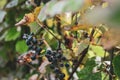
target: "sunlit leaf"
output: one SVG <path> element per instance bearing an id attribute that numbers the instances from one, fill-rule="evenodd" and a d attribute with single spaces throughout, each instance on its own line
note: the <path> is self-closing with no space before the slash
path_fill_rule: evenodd
<path id="1" fill-rule="evenodd" d="M 83 30 L 87 30 L 92 27 L 84 24 L 82 25 L 83 24 L 79 25 L 72 26 L 70 30 L 72 31 Z"/>
<path id="2" fill-rule="evenodd" d="M 91 48 L 92 50 L 97 56 L 104 57 L 105 51 L 103 48 L 104 47 L 91 45 Z M 108 56 L 108 53 L 106 51 L 106 56 Z"/>
<path id="3" fill-rule="evenodd" d="M 33 22 L 27 25 L 30 27 L 30 31 L 36 33 L 40 28 L 40 26 L 36 23 L 38 22 Z"/>
<path id="4" fill-rule="evenodd" d="M 8 0 L 1 0 L 0 3 L 0 9 L 2 9 L 5 5 L 7 1 Z"/>
<path id="5" fill-rule="evenodd" d="M 76 54 L 80 54 L 82 51 L 88 47 L 88 43 L 82 42 L 80 44 L 79 42 L 77 48 L 78 46 L 78 50 Z"/>
<path id="6" fill-rule="evenodd" d="M 15 46 L 16 47 L 16 51 L 20 53 L 23 53 L 27 51 L 28 50 L 28 46 L 27 46 L 25 41 L 23 39 L 22 41 L 18 41 Z"/>
<path id="7" fill-rule="evenodd" d="M 38 16 L 38 18 L 40 21 L 44 21 L 48 16 L 53 17 L 54 15 L 66 12 L 70 12 L 71 10 L 71 12 L 79 10 L 82 6 L 84 2 L 84 0 L 72 0 L 66 1 L 68 0 L 64 0 L 58 1 L 55 0 L 48 2 L 42 9 L 40 12 Z"/>

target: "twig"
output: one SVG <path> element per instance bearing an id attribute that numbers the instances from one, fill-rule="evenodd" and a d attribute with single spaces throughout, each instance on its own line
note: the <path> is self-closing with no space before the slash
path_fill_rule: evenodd
<path id="1" fill-rule="evenodd" d="M 88 51 L 90 45 L 88 45 L 87 48 L 86 48 L 79 54 L 82 54 L 80 58 L 76 64 L 76 65 L 73 69 L 73 70 L 68 79 L 69 80 L 71 79 L 74 73 L 74 71 L 75 73 L 77 69 L 82 62 Z M 95 31 L 94 28 L 93 28 L 90 35 L 90 42 L 91 42 Z"/>
<path id="2" fill-rule="evenodd" d="M 38 24 L 40 26 L 45 30 L 51 34 L 55 39 L 59 41 L 63 44 L 65 45 L 66 44 L 62 41 L 60 41 L 62 40 L 58 38 L 50 31 L 49 31 L 48 27 L 40 22 L 38 18 L 36 21 Z M 71 50 L 72 52 L 74 51 L 70 48 L 67 49 Z"/>
<path id="3" fill-rule="evenodd" d="M 75 19 L 76 17 L 75 25 L 78 25 L 78 21 L 77 14 L 76 12 Z M 76 31 L 75 31 L 76 36 L 75 36 L 77 40 L 78 36 L 78 32 Z"/>
<path id="4" fill-rule="evenodd" d="M 83 60 L 87 53 L 89 48 L 89 44 L 88 47 L 85 49 L 84 50 L 81 54 L 83 54 L 80 58 L 78 62 L 74 68 L 71 74 L 70 73 L 70 77 L 67 79 L 70 80 L 71 79 L 74 73 L 74 71 L 75 73 L 77 69 Z"/>
<path id="5" fill-rule="evenodd" d="M 102 62 L 105 60 L 106 55 L 106 51 L 105 49 L 104 56 Z"/>
<path id="6" fill-rule="evenodd" d="M 114 74 L 112 62 L 114 55 L 114 48 L 112 48 L 112 50 L 110 52 L 110 73 L 111 75 L 109 75 L 109 80 L 113 80 L 113 76 L 111 76 Z"/>
<path id="7" fill-rule="evenodd" d="M 48 32 L 56 39 L 60 41 L 60 39 L 59 39 L 50 31 L 49 30 L 46 25 L 43 25 L 37 18 L 37 23 L 44 29 Z"/>
<path id="8" fill-rule="evenodd" d="M 60 50 L 61 48 L 61 43 L 62 42 L 58 41 L 58 48 L 56 49 Z"/>

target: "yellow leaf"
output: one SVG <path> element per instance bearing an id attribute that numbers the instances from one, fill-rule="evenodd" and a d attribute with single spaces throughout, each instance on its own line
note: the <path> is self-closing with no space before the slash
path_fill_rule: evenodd
<path id="1" fill-rule="evenodd" d="M 26 24 L 28 24 L 35 21 L 35 17 L 33 13 L 27 13 L 29 14 L 25 14 Z"/>
<path id="2" fill-rule="evenodd" d="M 85 24 L 81 25 L 83 24 L 79 24 L 79 25 L 72 26 L 70 30 L 71 31 L 83 30 L 87 30 L 92 26 L 89 26 Z"/>
<path id="3" fill-rule="evenodd" d="M 69 25 L 71 24 L 72 20 L 72 13 L 68 12 L 69 13 L 61 14 L 60 17 L 59 16 L 57 17 L 60 18 L 62 26 Z"/>
<path id="4" fill-rule="evenodd" d="M 51 18 L 52 19 L 47 19 L 46 22 L 47 26 L 52 27 L 54 23 L 53 19 Z"/>
<path id="5" fill-rule="evenodd" d="M 35 21 L 35 17 L 33 13 L 27 13 L 29 14 L 25 14 L 25 15 L 22 20 L 21 20 L 17 23 L 14 25 L 17 26 L 29 24 Z"/>
<path id="6" fill-rule="evenodd" d="M 104 8 L 108 7 L 108 2 L 104 2 L 102 5 L 103 9 Z"/>
<path id="7" fill-rule="evenodd" d="M 61 69 L 62 73 L 66 74 L 65 75 L 64 80 L 68 80 L 69 76 L 67 71 L 65 67 L 64 67 Z"/>
<path id="8" fill-rule="evenodd" d="M 34 15 L 36 19 L 39 13 L 40 13 L 41 7 L 40 5 L 40 7 L 36 7 L 34 10 L 33 15 L 34 13 Z"/>

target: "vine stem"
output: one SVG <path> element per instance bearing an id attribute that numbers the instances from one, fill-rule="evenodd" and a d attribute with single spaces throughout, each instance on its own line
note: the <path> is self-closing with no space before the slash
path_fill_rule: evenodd
<path id="1" fill-rule="evenodd" d="M 112 62 L 114 57 L 114 48 L 112 48 L 112 50 L 110 52 L 110 74 L 112 75 L 109 75 L 109 80 L 113 80 L 113 76 L 114 74 Z"/>
<path id="2" fill-rule="evenodd" d="M 68 79 L 69 80 L 73 77 L 73 75 L 76 71 L 79 66 L 82 62 L 87 53 L 89 49 L 90 44 L 86 47 L 88 48 L 86 48 L 79 54 L 82 54 L 80 58 L 76 64 L 76 65 L 73 69 L 73 70 Z M 95 30 L 94 28 L 93 28 L 90 35 L 90 41 L 91 43 Z"/>
<path id="3" fill-rule="evenodd" d="M 60 41 L 62 40 L 58 38 L 50 31 L 49 31 L 48 27 L 40 22 L 38 18 L 36 21 L 38 24 L 40 26 L 45 30 L 51 34 L 54 38 L 60 42 L 65 45 L 66 44 L 62 41 Z M 74 51 L 70 48 L 67 49 L 71 50 L 72 52 Z"/>
<path id="4" fill-rule="evenodd" d="M 70 80 L 71 79 L 74 73 L 74 71 L 75 73 L 77 69 L 83 60 L 87 53 L 89 48 L 89 44 L 88 47 L 85 49 L 84 50 L 82 53 L 83 54 L 80 58 L 78 62 L 74 68 L 71 74 L 70 73 L 70 77 L 67 79 Z"/>
<path id="5" fill-rule="evenodd" d="M 37 22 L 39 25 L 40 26 L 46 30 L 48 32 L 56 39 L 59 41 L 61 40 L 59 39 L 50 31 L 49 30 L 47 27 L 48 26 L 43 25 L 39 20 L 38 18 L 37 21 Z M 61 42 L 63 43 L 62 40 Z"/>

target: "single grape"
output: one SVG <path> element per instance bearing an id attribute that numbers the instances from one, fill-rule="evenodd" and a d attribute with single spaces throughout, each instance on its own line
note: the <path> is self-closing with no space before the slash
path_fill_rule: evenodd
<path id="1" fill-rule="evenodd" d="M 67 67 L 71 66 L 67 63 L 65 65 L 65 67 L 69 68 Z"/>
<path id="2" fill-rule="evenodd" d="M 37 44 L 37 39 L 33 38 L 32 42 L 33 44 Z"/>
<path id="3" fill-rule="evenodd" d="M 27 39 L 26 42 L 27 45 L 30 45 L 30 43 L 31 45 L 30 40 Z"/>
<path id="4" fill-rule="evenodd" d="M 29 45 L 28 48 L 30 51 L 33 47 L 33 45 Z"/>
<path id="5" fill-rule="evenodd" d="M 60 73 L 60 72 L 59 68 L 55 68 L 54 71 L 56 73 Z"/>
<path id="6" fill-rule="evenodd" d="M 28 40 L 31 41 L 33 40 L 33 37 L 32 36 L 28 36 Z"/>
<path id="7" fill-rule="evenodd" d="M 60 73 L 59 76 L 60 80 L 64 80 L 62 79 L 66 76 L 65 75 L 64 73 Z"/>
<path id="8" fill-rule="evenodd" d="M 48 59 L 49 62 L 52 62 L 53 60 L 52 56 L 51 58 L 50 56 Z"/>
<path id="9" fill-rule="evenodd" d="M 56 58 L 61 58 L 62 56 L 62 54 L 58 53 L 54 56 L 56 56 Z"/>
<path id="10" fill-rule="evenodd" d="M 39 53 L 43 50 L 39 47 L 37 47 L 36 50 L 37 53 Z"/>
<path id="11" fill-rule="evenodd" d="M 50 64 L 50 68 L 53 69 L 55 68 L 55 65 L 54 64 Z"/>
<path id="12" fill-rule="evenodd" d="M 62 63 L 61 62 L 60 67 L 64 67 L 64 64 Z"/>
<path id="13" fill-rule="evenodd" d="M 36 54 L 35 54 L 30 58 L 33 60 L 37 59 L 36 58 Z"/>
<path id="14" fill-rule="evenodd" d="M 65 61 L 66 59 L 66 57 L 62 56 L 61 60 Z"/>
<path id="15" fill-rule="evenodd" d="M 52 51 L 51 50 L 48 50 L 47 49 L 46 54 L 51 55 L 52 53 Z"/>

